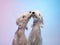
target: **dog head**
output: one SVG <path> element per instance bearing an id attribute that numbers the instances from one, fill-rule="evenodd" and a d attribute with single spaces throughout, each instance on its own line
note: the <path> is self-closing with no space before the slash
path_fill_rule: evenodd
<path id="1" fill-rule="evenodd" d="M 16 23 L 18 26 L 22 28 L 22 27 L 26 27 L 26 26 L 28 22 L 31 17 L 31 11 L 27 12 L 26 12 L 22 14 L 21 15 L 21 16 L 17 18 Z"/>
<path id="2" fill-rule="evenodd" d="M 33 24 L 39 22 L 38 25 L 39 23 L 40 27 L 43 27 L 43 23 L 44 25 L 43 20 L 42 14 L 38 11 L 34 11 L 32 12 L 33 20 Z"/>

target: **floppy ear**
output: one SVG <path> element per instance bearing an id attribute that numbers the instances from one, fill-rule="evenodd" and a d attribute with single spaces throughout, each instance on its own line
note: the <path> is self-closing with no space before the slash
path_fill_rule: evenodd
<path id="1" fill-rule="evenodd" d="M 43 28 L 44 22 L 43 21 L 43 17 L 40 17 L 41 22 L 39 23 L 41 23 L 40 26 L 42 28 Z"/>
<path id="2" fill-rule="evenodd" d="M 19 24 L 19 20 L 17 18 L 16 23 L 18 26 Z"/>
<path id="3" fill-rule="evenodd" d="M 40 27 L 43 28 L 43 24 L 40 24 Z"/>
<path id="4" fill-rule="evenodd" d="M 16 20 L 16 24 L 19 25 L 21 19 L 24 18 L 25 18 L 25 16 L 21 16 L 23 15 L 19 16 Z"/>

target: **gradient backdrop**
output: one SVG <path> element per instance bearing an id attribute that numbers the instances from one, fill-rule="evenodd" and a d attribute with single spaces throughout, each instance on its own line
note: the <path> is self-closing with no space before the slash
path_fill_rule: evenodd
<path id="1" fill-rule="evenodd" d="M 43 40 L 43 45 L 60 45 L 60 0 L 0 0 L 0 45 L 12 45 L 12 41 L 14 36 L 14 32 L 15 33 L 17 29 L 16 20 L 18 16 L 22 13 L 26 11 L 34 10 L 38 10 L 42 12 L 44 20 L 44 28 L 41 29 L 42 36 Z M 33 21 L 31 20 L 33 19 L 31 19 L 28 24 L 29 29 L 27 29 L 29 30 L 25 32 L 27 38 L 28 38 L 29 34 L 31 30 L 31 27 L 29 26 L 31 26 Z"/>

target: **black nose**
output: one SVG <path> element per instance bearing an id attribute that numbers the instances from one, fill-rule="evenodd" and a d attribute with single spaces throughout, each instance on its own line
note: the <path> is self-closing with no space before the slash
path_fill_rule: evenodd
<path id="1" fill-rule="evenodd" d="M 35 14 L 35 12 L 32 12 L 32 14 Z"/>
<path id="2" fill-rule="evenodd" d="M 28 12 L 31 13 L 31 11 Z"/>

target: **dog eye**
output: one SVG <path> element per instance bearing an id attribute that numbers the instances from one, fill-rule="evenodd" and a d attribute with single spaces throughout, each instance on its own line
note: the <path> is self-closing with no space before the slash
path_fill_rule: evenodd
<path id="1" fill-rule="evenodd" d="M 23 18 L 25 17 L 24 15 Z"/>

